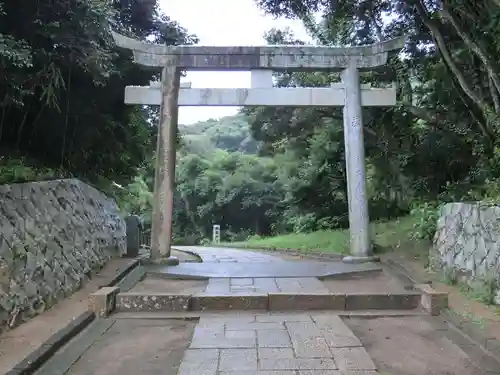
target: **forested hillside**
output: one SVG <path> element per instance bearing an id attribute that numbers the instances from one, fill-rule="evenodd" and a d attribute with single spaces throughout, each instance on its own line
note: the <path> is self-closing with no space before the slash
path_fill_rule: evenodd
<path id="1" fill-rule="evenodd" d="M 391 56 L 389 65 L 379 71 L 363 73 L 362 81 L 378 88 L 395 83 L 399 99 L 396 108 L 364 108 L 364 123 L 371 220 L 391 218 L 411 212 L 420 218 L 420 235 L 431 236 L 435 207 L 442 202 L 464 200 L 498 200 L 500 169 L 499 135 L 500 117 L 500 24 L 500 3 L 495 0 L 474 1 L 366 0 L 290 0 L 255 0 L 260 8 L 273 15 L 301 19 L 318 45 L 364 45 L 403 35 L 408 37 L 403 55 Z M 115 49 L 109 34 L 110 28 L 142 40 L 148 37 L 159 44 L 195 43 L 197 38 L 158 10 L 152 2 L 117 0 L 106 3 L 84 0 L 78 2 L 52 1 L 28 2 L 22 6 L 11 0 L 0 0 L 0 60 L 3 68 L 0 78 L 0 182 L 7 182 L 69 175 L 84 179 L 117 198 L 124 210 L 150 216 L 156 127 L 157 109 L 123 105 L 124 85 L 144 85 L 157 74 L 134 65 L 129 53 Z M 347 223 L 346 179 L 341 108 L 250 108 L 235 116 L 180 127 L 175 214 L 175 236 L 178 241 L 197 242 L 210 235 L 212 224 L 221 224 L 228 239 L 243 238 L 248 235 L 345 227 Z M 326 86 L 339 80 L 338 73 L 280 73 L 275 75 L 279 86 Z M 273 44 L 303 43 L 287 30 L 270 30 L 266 40 Z M 311 14 L 322 14 L 321 22 L 316 24 Z"/>
<path id="2" fill-rule="evenodd" d="M 238 151 L 250 154 L 255 154 L 258 150 L 258 143 L 252 137 L 246 116 L 239 114 L 238 115 L 224 117 L 216 120 L 212 119 L 194 124 L 189 126 L 180 125 L 179 130 L 183 138 L 185 145 L 192 149 L 201 151 L 206 147 L 210 148 L 214 146 L 230 152 Z"/>

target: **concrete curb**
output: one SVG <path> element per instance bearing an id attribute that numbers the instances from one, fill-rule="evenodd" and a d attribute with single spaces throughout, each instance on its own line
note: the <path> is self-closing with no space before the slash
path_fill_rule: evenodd
<path id="1" fill-rule="evenodd" d="M 31 375 L 37 370 L 59 350 L 64 345 L 81 332 L 95 320 L 96 316 L 94 312 L 90 311 L 85 311 L 71 321 L 65 326 L 56 332 L 48 339 L 17 364 L 9 371 L 4 375 Z M 139 264 L 139 260 L 133 260 L 128 264 L 120 268 L 117 273 L 107 284 L 99 286 L 99 289 L 106 287 L 111 287 L 115 285 L 125 278 L 130 272 L 136 268 Z"/>
<path id="2" fill-rule="evenodd" d="M 443 310 L 443 316 L 447 321 L 448 324 L 458 330 L 472 341 L 478 345 L 500 363 L 500 341 L 491 335 L 477 327 L 477 323 L 472 322 L 457 314 L 452 309 Z"/>
<path id="3" fill-rule="evenodd" d="M 107 283 L 103 285 L 100 285 L 98 289 L 105 287 L 110 287 L 114 286 L 124 279 L 130 272 L 140 264 L 140 260 L 138 259 L 134 259 L 128 264 L 120 268 L 114 277 Z"/>
<path id="4" fill-rule="evenodd" d="M 47 340 L 43 343 L 20 362 L 13 367 L 6 375 L 27 375 L 32 374 L 37 370 L 63 346 L 90 324 L 95 318 L 95 314 L 90 311 L 86 311 L 72 321 L 67 325 L 55 333 Z"/>

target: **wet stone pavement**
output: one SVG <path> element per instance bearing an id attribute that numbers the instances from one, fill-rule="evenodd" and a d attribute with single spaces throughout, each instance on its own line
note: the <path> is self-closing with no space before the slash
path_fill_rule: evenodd
<path id="1" fill-rule="evenodd" d="M 375 365 L 359 340 L 337 315 L 312 315 L 304 314 L 282 315 L 250 315 L 231 317 L 202 317 L 195 330 L 191 344 L 185 354 L 177 375 L 235 375 L 239 374 L 272 375 L 342 375 L 354 370 L 356 375 L 371 375 L 377 374 Z"/>
<path id="2" fill-rule="evenodd" d="M 253 314 L 201 317 L 195 329 L 193 337 L 181 363 L 178 375 L 352 375 L 372 375 L 377 374 L 375 365 L 359 340 L 337 315 L 299 313 L 286 315 L 278 314 Z M 315 277 L 337 272 L 357 272 L 367 266 L 345 265 L 341 263 L 305 261 L 286 261 L 277 256 L 244 250 L 196 247 L 182 249 L 196 252 L 204 262 L 200 264 L 184 264 L 186 273 L 209 276 L 209 283 L 202 295 L 249 295 L 261 293 L 329 293 L 328 289 Z M 366 269 L 380 269 L 375 265 L 369 265 Z M 184 270 L 175 269 L 176 273 L 181 274 Z"/>
<path id="3" fill-rule="evenodd" d="M 170 278 L 256 278 L 279 277 L 285 278 L 296 277 L 330 277 L 351 275 L 357 273 L 377 272 L 381 270 L 380 266 L 374 263 L 348 264 L 340 262 L 329 262 L 309 260 L 293 261 L 286 261 L 281 258 L 272 255 L 244 250 L 222 248 L 178 247 L 179 250 L 190 251 L 194 252 L 202 259 L 203 263 L 182 263 L 177 266 L 149 266 L 147 270 L 148 274 Z"/>

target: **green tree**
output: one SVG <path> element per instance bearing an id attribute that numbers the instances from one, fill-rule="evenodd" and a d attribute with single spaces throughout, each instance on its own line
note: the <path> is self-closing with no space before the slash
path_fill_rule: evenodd
<path id="1" fill-rule="evenodd" d="M 148 122 L 149 110 L 136 106 L 129 106 L 122 103 L 125 85 L 145 85 L 158 74 L 134 65 L 130 53 L 116 48 L 109 32 L 112 28 L 140 39 L 151 38 L 160 43 L 191 43 L 197 40 L 159 11 L 154 3 L 117 0 L 110 2 L 85 0 L 79 1 L 46 1 L 28 2 L 22 6 L 11 0 L 2 0 L 0 4 L 0 63 L 3 69 L 0 79 L 0 146 L 5 160 L 17 155 L 25 156 L 43 166 L 62 170 L 64 175 L 72 175 L 108 188 L 112 180 L 124 185 L 134 179 L 143 162 L 151 156 L 154 149 L 156 129 Z"/>

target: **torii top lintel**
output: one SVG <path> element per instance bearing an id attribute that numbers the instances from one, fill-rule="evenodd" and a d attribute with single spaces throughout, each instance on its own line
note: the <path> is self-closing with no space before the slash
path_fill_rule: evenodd
<path id="1" fill-rule="evenodd" d="M 208 46 L 186 45 L 170 46 L 141 42 L 116 33 L 112 32 L 114 40 L 118 47 L 133 50 L 135 63 L 152 67 L 163 67 L 169 65 L 175 65 L 181 69 L 194 70 L 237 70 L 270 69 L 277 71 L 316 71 L 325 70 L 329 71 L 342 70 L 353 63 L 360 70 L 371 69 L 386 64 L 388 57 L 388 52 L 400 50 L 404 46 L 405 38 L 401 37 L 370 45 L 353 47 L 337 47 L 289 45 L 255 46 Z"/>

